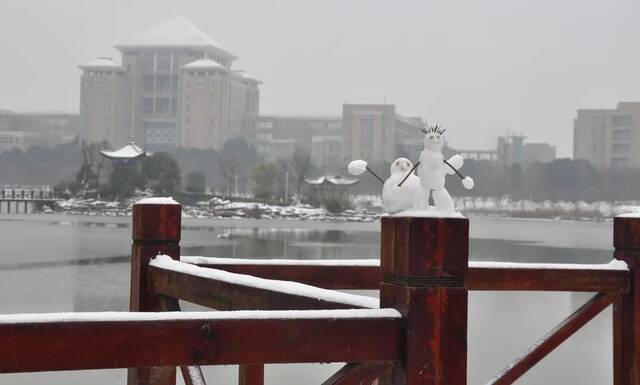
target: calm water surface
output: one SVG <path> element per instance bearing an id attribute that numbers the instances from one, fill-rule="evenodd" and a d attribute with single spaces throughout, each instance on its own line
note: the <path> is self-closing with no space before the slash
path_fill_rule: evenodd
<path id="1" fill-rule="evenodd" d="M 80 217 L 45 215 L 0 215 L 0 313 L 127 310 L 129 283 L 130 218 Z M 276 221 L 224 220 L 187 220 L 183 222 L 182 254 L 243 258 L 264 258 L 279 257 L 309 259 L 377 258 L 379 254 L 379 224 L 344 224 Z M 470 294 L 469 323 L 469 384 L 483 384 L 588 298 L 588 294 L 550 293 L 474 293 Z M 472 260 L 600 263 L 610 261 L 611 255 L 612 223 L 538 221 L 472 218 L 470 251 Z M 611 311 L 607 309 L 520 380 L 519 384 L 611 384 Z M 35 374 L 0 375 L 0 384 L 125 384 L 125 370 L 105 370 Z M 340 364 L 320 365 L 268 365 L 266 371 L 266 383 L 271 384 L 299 384 L 302 377 L 306 383 L 320 383 L 339 368 Z M 204 373 L 211 384 L 236 384 L 237 367 L 207 367 Z"/>

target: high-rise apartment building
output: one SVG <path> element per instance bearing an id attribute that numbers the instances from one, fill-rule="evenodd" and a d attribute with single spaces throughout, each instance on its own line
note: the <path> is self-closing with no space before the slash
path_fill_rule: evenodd
<path id="1" fill-rule="evenodd" d="M 237 58 L 185 18 L 177 17 L 161 23 L 129 41 L 115 46 L 122 54 L 122 64 L 118 65 L 110 59 L 103 58 L 80 66 L 83 71 L 82 80 L 81 109 L 83 137 L 93 141 L 108 140 L 116 147 L 133 140 L 150 149 L 179 145 L 187 147 L 218 148 L 228 139 L 246 134 L 257 117 L 259 106 L 258 80 L 240 71 L 232 71 L 232 64 Z"/>
<path id="2" fill-rule="evenodd" d="M 343 104 L 343 118 L 344 158 L 349 160 L 361 158 L 372 164 L 380 164 L 384 162 L 391 162 L 399 156 L 404 156 L 415 162 L 423 147 L 424 134 L 419 129 L 425 127 L 424 121 L 420 118 L 409 118 L 398 115 L 394 105 L 382 104 Z"/>
<path id="3" fill-rule="evenodd" d="M 574 121 L 574 159 L 588 159 L 596 168 L 613 168 L 640 167 L 640 152 L 636 150 L 640 149 L 640 102 L 619 103 L 616 109 L 581 109 L 577 111 L 577 116 Z"/>

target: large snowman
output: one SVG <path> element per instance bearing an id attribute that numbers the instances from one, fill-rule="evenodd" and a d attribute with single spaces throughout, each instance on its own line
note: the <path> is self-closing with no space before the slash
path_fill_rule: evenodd
<path id="1" fill-rule="evenodd" d="M 421 152 L 417 170 L 418 176 L 420 180 L 420 185 L 414 197 L 413 205 L 413 209 L 423 210 L 428 208 L 429 197 L 432 197 L 437 209 L 444 212 L 452 212 L 455 210 L 453 201 L 449 193 L 445 187 L 445 176 L 448 174 L 456 174 L 460 177 L 465 188 L 469 189 L 473 188 L 474 182 L 472 178 L 463 176 L 457 171 L 463 166 L 463 159 L 459 154 L 455 155 L 448 160 L 445 160 L 442 151 L 444 144 L 444 129 L 437 125 L 421 131 L 425 132 L 424 145 L 425 149 Z"/>

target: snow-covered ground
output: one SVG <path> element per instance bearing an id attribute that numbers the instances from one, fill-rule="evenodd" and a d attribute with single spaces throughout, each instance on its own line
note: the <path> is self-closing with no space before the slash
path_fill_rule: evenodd
<path id="1" fill-rule="evenodd" d="M 350 222 L 372 222 L 378 219 L 382 211 L 382 199 L 375 195 L 357 195 L 352 197 L 354 208 L 339 214 L 333 214 L 322 208 L 316 208 L 305 204 L 283 205 L 274 205 L 255 202 L 236 202 L 220 198 L 216 198 L 183 207 L 183 216 L 190 218 L 250 218 Z M 627 213 L 640 213 L 640 202 L 555 202 L 548 201 L 538 202 L 527 200 L 518 200 L 489 198 L 459 197 L 454 199 L 456 208 L 466 216 L 488 216 L 534 218 L 601 220 L 611 218 L 616 215 Z M 56 203 L 55 210 L 66 214 L 83 215 L 130 216 L 132 205 L 143 197 L 136 197 L 124 202 L 111 202 L 92 199 L 70 199 Z"/>

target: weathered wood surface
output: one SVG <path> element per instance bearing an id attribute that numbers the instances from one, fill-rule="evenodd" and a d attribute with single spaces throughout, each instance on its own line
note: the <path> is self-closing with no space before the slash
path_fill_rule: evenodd
<path id="1" fill-rule="evenodd" d="M 623 293 L 630 291 L 630 272 L 622 270 L 568 269 L 550 267 L 528 268 L 524 263 L 522 267 L 512 268 L 480 267 L 469 266 L 465 285 L 468 290 L 475 291 L 555 291 Z M 235 273 L 251 275 L 267 279 L 294 281 L 328 289 L 378 290 L 383 276 L 378 266 L 335 266 L 262 264 L 257 260 L 255 264 L 198 264 L 198 266 L 218 269 Z"/>
<path id="2" fill-rule="evenodd" d="M 113 368 L 159 366 L 319 362 L 395 361 L 400 358 L 402 319 L 387 317 L 371 318 L 247 319 L 237 319 L 231 312 L 228 317 L 199 320 L 131 321 L 8 323 L 0 323 L 0 373 Z"/>
<path id="3" fill-rule="evenodd" d="M 615 258 L 626 262 L 629 266 L 632 285 L 630 291 L 627 295 L 623 295 L 619 303 L 614 306 L 613 319 L 614 353 L 614 385 L 640 385 L 640 264 L 640 218 L 616 217 L 614 221 L 614 236 Z"/>
<path id="4" fill-rule="evenodd" d="M 397 309 L 404 317 L 406 341 L 402 365 L 395 365 L 392 374 L 381 378 L 380 384 L 409 385 L 434 385 L 467 384 L 467 291 L 464 286 L 468 264 L 468 220 L 463 218 L 412 218 L 384 217 L 380 220 L 382 225 L 381 264 L 383 276 L 380 293 L 381 307 L 391 307 Z"/>
<path id="5" fill-rule="evenodd" d="M 499 376 L 488 382 L 488 384 L 497 385 L 507 385 L 513 383 L 535 365 L 567 339 L 597 315 L 616 299 L 616 295 L 599 293 L 579 308 L 572 314 L 558 325 L 541 340 L 534 345 L 523 355 L 510 364 L 505 369 Z"/>
<path id="6" fill-rule="evenodd" d="M 602 292 L 619 294 L 628 292 L 630 288 L 630 272 L 623 270 L 599 270 L 583 269 L 579 270 L 556 268 L 529 268 L 523 267 L 509 268 L 469 267 L 466 284 L 467 290 L 482 291 L 558 291 L 581 292 Z"/>
<path id="7" fill-rule="evenodd" d="M 360 308 L 352 304 L 326 300 L 316 297 L 290 294 L 276 289 L 268 290 L 201 277 L 181 272 L 174 271 L 153 266 L 148 266 L 149 277 L 156 292 L 162 294 L 188 301 L 200 305 L 221 310 L 304 310 Z"/>
<path id="8" fill-rule="evenodd" d="M 256 364 L 252 365 L 239 365 L 239 378 L 238 385 L 264 385 L 264 365 L 260 364 Z"/>
<path id="9" fill-rule="evenodd" d="M 133 241 L 131 267 L 130 311 L 146 312 L 163 310 L 163 304 L 151 286 L 148 277 L 148 266 L 150 259 L 161 253 L 168 255 L 177 261 L 180 257 L 181 205 L 151 204 L 134 204 L 132 218 L 132 235 Z M 174 385 L 176 381 L 176 367 L 163 367 L 141 368 L 128 369 L 128 385 Z"/>
<path id="10" fill-rule="evenodd" d="M 371 363 L 348 363 L 335 373 L 328 379 L 321 384 L 323 385 L 370 385 L 381 375 L 390 369 L 392 365 L 389 363 L 384 363 L 375 362 Z"/>

